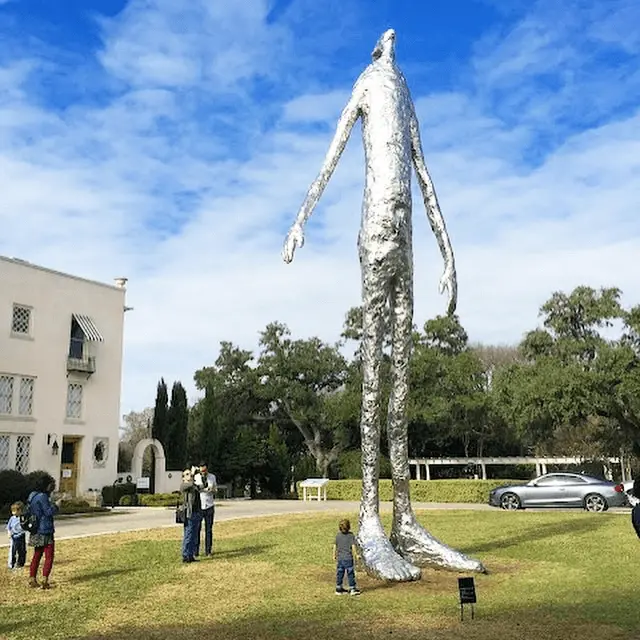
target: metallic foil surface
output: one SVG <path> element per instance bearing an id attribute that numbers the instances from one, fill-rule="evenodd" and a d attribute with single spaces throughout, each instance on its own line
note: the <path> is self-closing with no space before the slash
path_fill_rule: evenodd
<path id="1" fill-rule="evenodd" d="M 408 86 L 395 60 L 395 31 L 389 30 L 382 35 L 372 53 L 372 62 L 356 81 L 350 98 L 340 117 L 335 134 L 319 174 L 311 186 L 284 244 L 282 258 L 290 264 L 296 249 L 304 245 L 303 227 L 322 194 L 346 145 L 354 124 L 361 117 L 366 166 L 365 189 L 358 245 L 362 280 L 363 330 L 361 350 L 363 365 L 363 386 L 361 420 L 363 486 L 357 540 L 363 565 L 370 576 L 389 581 L 409 581 L 421 578 L 420 566 L 433 566 L 458 571 L 485 571 L 483 565 L 435 539 L 418 522 L 410 505 L 407 408 L 413 315 L 413 278 L 411 172 L 415 169 L 430 224 L 443 257 L 445 267 L 439 292 L 448 291 L 448 313 L 454 313 L 457 300 L 457 285 L 454 256 L 446 227 L 423 155 L 418 122 Z M 385 307 L 391 311 L 392 381 L 387 421 L 394 494 L 393 524 L 390 539 L 386 537 L 379 515 L 380 398 L 380 368 L 385 327 Z"/>

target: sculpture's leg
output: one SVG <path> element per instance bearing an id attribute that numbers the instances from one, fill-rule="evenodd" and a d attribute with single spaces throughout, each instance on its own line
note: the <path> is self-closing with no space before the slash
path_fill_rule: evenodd
<path id="1" fill-rule="evenodd" d="M 363 372 L 363 383 L 361 425 L 363 486 L 357 540 L 362 562 L 368 574 L 380 579 L 392 581 L 408 581 L 420 579 L 420 569 L 410 564 L 395 552 L 384 531 L 379 516 L 379 486 L 380 422 L 380 367 L 384 327 L 384 310 L 388 297 L 388 280 L 384 266 L 373 262 L 367 264 L 366 257 L 362 255 L 363 287 L 363 332 L 361 348 Z"/>
<path id="2" fill-rule="evenodd" d="M 390 294 L 392 345 L 392 372 L 387 425 L 394 492 L 393 521 L 390 541 L 397 552 L 417 566 L 432 566 L 459 571 L 485 572 L 483 565 L 478 561 L 468 557 L 439 541 L 426 531 L 417 520 L 411 506 L 409 485 L 410 473 L 408 458 L 408 433 L 407 410 L 412 331 L 413 309 L 412 261 L 409 252 L 405 264 L 399 269 Z"/>

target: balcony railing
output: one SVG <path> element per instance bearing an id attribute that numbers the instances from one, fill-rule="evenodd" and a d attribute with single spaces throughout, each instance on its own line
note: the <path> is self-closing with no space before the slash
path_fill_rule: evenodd
<path id="1" fill-rule="evenodd" d="M 89 356 L 81 358 L 68 357 L 67 362 L 67 372 L 78 372 L 90 374 L 95 373 L 95 356 Z"/>

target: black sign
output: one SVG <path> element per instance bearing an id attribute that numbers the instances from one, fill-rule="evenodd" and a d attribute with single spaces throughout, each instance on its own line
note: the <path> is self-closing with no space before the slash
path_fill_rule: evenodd
<path id="1" fill-rule="evenodd" d="M 462 578 L 458 578 L 458 582 L 460 599 L 460 604 L 473 604 L 477 603 L 474 581 L 473 577 L 464 577 Z"/>

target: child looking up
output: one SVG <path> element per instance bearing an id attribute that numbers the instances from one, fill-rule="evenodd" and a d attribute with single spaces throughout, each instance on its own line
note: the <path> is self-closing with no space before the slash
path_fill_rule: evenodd
<path id="1" fill-rule="evenodd" d="M 348 592 L 342 586 L 345 572 L 347 575 L 350 595 L 361 595 L 356 586 L 354 564 L 354 558 L 356 553 L 355 538 L 350 529 L 350 520 L 344 519 L 339 522 L 339 529 L 335 540 L 333 557 L 337 564 L 336 575 L 336 595 L 341 595 Z"/>

